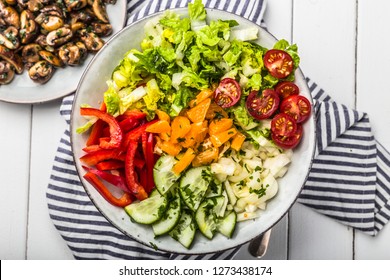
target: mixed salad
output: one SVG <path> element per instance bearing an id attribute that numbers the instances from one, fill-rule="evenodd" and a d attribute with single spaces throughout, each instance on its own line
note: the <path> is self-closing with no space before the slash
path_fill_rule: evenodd
<path id="1" fill-rule="evenodd" d="M 299 144 L 303 134 L 302 125 L 311 114 L 311 103 L 299 92 L 294 73 L 300 63 L 296 45 L 291 45 L 285 40 L 280 40 L 270 50 L 254 42 L 258 35 L 258 28 L 241 28 L 235 20 L 207 21 L 207 12 L 200 0 L 196 0 L 188 5 L 189 17 L 183 17 L 171 11 L 150 20 L 145 25 L 145 37 L 139 49 L 130 49 L 114 70 L 100 108 L 83 105 L 79 113 L 87 118 L 86 124 L 78 129 L 79 133 L 89 132 L 83 155 L 80 159 L 86 171 L 84 178 L 92 184 L 108 202 L 118 207 L 123 207 L 133 222 L 150 225 L 155 236 L 168 235 L 190 249 L 197 231 L 211 240 L 218 233 L 230 238 L 234 235 L 236 223 L 254 219 L 266 210 L 267 202 L 278 193 L 278 179 L 286 174 L 295 147 Z"/>

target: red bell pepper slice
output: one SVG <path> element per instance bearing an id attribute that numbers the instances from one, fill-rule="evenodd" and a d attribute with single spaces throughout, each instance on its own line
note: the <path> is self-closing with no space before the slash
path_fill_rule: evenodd
<path id="1" fill-rule="evenodd" d="M 118 149 L 103 149 L 93 152 L 91 152 L 80 157 L 80 161 L 87 165 L 92 166 L 96 165 L 96 164 L 105 160 L 115 159 L 119 160 L 124 161 L 126 157 L 126 155 L 122 153 L 122 151 Z"/>
<path id="2" fill-rule="evenodd" d="M 123 140 L 123 147 L 126 148 L 127 148 L 131 140 L 137 142 L 141 139 L 142 135 L 145 131 L 147 127 L 156 122 L 158 120 L 153 120 L 142 125 L 126 133 Z"/>
<path id="3" fill-rule="evenodd" d="M 86 142 L 86 146 L 90 146 L 92 145 L 99 144 L 99 140 L 103 135 L 103 131 L 105 127 L 106 123 L 100 119 L 96 121 L 92 127 L 91 130 L 90 134 Z"/>
<path id="4" fill-rule="evenodd" d="M 133 202 L 133 200 L 130 193 L 126 192 L 124 192 L 122 196 L 119 198 L 115 197 L 99 178 L 99 177 L 91 172 L 87 172 L 83 177 L 94 187 L 95 187 L 98 192 L 110 203 L 115 206 L 121 207 L 125 207 Z"/>
<path id="5" fill-rule="evenodd" d="M 137 169 L 138 174 L 140 175 L 139 178 L 140 184 L 143 186 L 147 186 L 147 177 L 146 168 L 141 168 L 143 169 Z"/>
<path id="6" fill-rule="evenodd" d="M 135 128 L 140 125 L 141 121 L 138 119 L 133 118 L 129 117 L 119 122 L 119 124 L 123 132 L 127 132 Z"/>
<path id="7" fill-rule="evenodd" d="M 95 144 L 87 146 L 82 149 L 84 152 L 89 153 L 99 151 L 103 149 L 97 144 Z"/>
<path id="8" fill-rule="evenodd" d="M 110 137 L 110 141 L 100 141 L 99 145 L 103 148 L 107 149 L 111 149 L 120 147 L 122 141 L 123 135 L 121 128 L 115 118 L 107 113 L 95 108 L 83 107 L 79 109 L 82 116 L 94 116 L 105 122 L 109 125 Z"/>
<path id="9" fill-rule="evenodd" d="M 130 140 L 127 151 L 126 155 L 125 166 L 125 176 L 127 183 L 128 186 L 130 190 L 135 196 L 138 200 L 142 200 L 147 199 L 148 195 L 144 188 L 138 181 L 138 180 L 135 168 L 134 160 L 137 148 L 138 148 L 138 144 L 136 141 Z"/>
<path id="10" fill-rule="evenodd" d="M 154 159 L 154 137 L 152 133 L 148 133 L 147 136 L 145 151 L 144 155 L 145 155 L 146 167 L 147 181 L 146 190 L 149 194 L 152 191 L 155 186 L 153 175 L 153 170 L 155 162 Z"/>
<path id="11" fill-rule="evenodd" d="M 107 161 L 103 161 L 96 164 L 96 168 L 99 170 L 103 171 L 108 170 L 114 170 L 122 168 L 124 168 L 124 161 L 116 160 L 105 160 Z"/>
<path id="12" fill-rule="evenodd" d="M 118 175 L 115 175 L 111 173 L 95 169 L 85 166 L 82 167 L 87 171 L 92 173 L 96 175 L 102 179 L 115 186 L 119 188 L 125 192 L 130 192 L 128 188 L 125 180 L 122 176 Z"/>

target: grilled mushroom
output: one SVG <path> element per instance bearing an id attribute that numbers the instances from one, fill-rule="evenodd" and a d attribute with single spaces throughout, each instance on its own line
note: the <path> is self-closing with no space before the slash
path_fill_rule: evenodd
<path id="1" fill-rule="evenodd" d="M 42 48 L 39 44 L 35 43 L 30 43 L 32 44 L 25 45 L 22 50 L 22 58 L 23 62 L 29 66 L 30 66 L 33 64 L 34 64 L 40 60 L 39 51 L 43 50 L 42 49 Z"/>
<path id="2" fill-rule="evenodd" d="M 108 23 L 93 22 L 91 23 L 92 31 L 99 36 L 107 36 L 111 34 L 113 30 L 112 27 L 112 25 Z"/>
<path id="3" fill-rule="evenodd" d="M 71 29 L 73 33 L 75 33 L 79 30 L 84 29 L 86 28 L 86 24 L 82 22 L 76 22 L 71 24 Z"/>
<path id="4" fill-rule="evenodd" d="M 73 34 L 73 33 L 69 26 L 66 25 L 58 29 L 49 32 L 46 38 L 47 43 L 49 46 L 53 46 L 56 47 L 62 45 L 66 43 L 72 38 Z"/>
<path id="5" fill-rule="evenodd" d="M 11 66 L 8 62 L 4 61 L 0 61 L 0 85 L 8 84 L 9 83 L 13 80 L 15 73 Z"/>
<path id="6" fill-rule="evenodd" d="M 20 19 L 19 14 L 15 8 L 8 6 L 8 7 L 3 4 L 2 5 L 0 9 L 0 16 L 6 24 L 12 26 L 16 28 L 20 28 Z"/>
<path id="7" fill-rule="evenodd" d="M 43 13 L 40 13 L 35 19 L 36 22 L 40 24 L 43 29 L 47 32 L 50 32 L 59 28 L 63 27 L 65 23 L 64 24 L 64 20 L 60 17 L 55 15 L 47 15 Z"/>
<path id="8" fill-rule="evenodd" d="M 35 39 L 35 43 L 39 44 L 42 48 L 52 52 L 56 51 L 54 50 L 56 49 L 52 46 L 49 46 L 47 42 L 46 35 L 41 34 Z"/>
<path id="9" fill-rule="evenodd" d="M 95 16 L 92 10 L 86 8 L 81 10 L 75 11 L 70 12 L 71 22 L 71 24 L 78 23 L 76 22 L 81 22 L 87 24 L 91 23 L 91 22 L 97 18 Z"/>
<path id="10" fill-rule="evenodd" d="M 96 17 L 101 21 L 105 23 L 109 23 L 108 15 L 106 10 L 105 5 L 101 0 L 94 0 L 93 2 L 92 9 Z"/>
<path id="11" fill-rule="evenodd" d="M 76 42 L 76 43 L 71 42 L 64 45 L 59 48 L 59 50 L 58 54 L 61 60 L 66 64 L 74 66 L 79 64 L 86 58 L 87 52 L 88 51 L 84 43 L 80 42 Z"/>
<path id="12" fill-rule="evenodd" d="M 31 79 L 35 82 L 42 84 L 46 83 L 52 76 L 54 72 L 54 70 L 53 66 L 46 61 L 42 60 L 37 62 L 29 69 L 28 73 Z"/>
<path id="13" fill-rule="evenodd" d="M 6 3 L 11 6 L 16 5 L 17 4 L 17 0 L 4 0 L 5 2 Z"/>
<path id="14" fill-rule="evenodd" d="M 1 33 L 0 34 L 0 43 L 9 49 L 14 50 L 20 47 L 20 43 L 18 35 L 18 29 L 12 26 L 10 26 Z"/>
<path id="15" fill-rule="evenodd" d="M 45 1 L 39 0 L 29 0 L 26 4 L 27 8 L 32 12 L 37 12 L 44 7 Z"/>
<path id="16" fill-rule="evenodd" d="M 62 18 L 64 18 L 65 17 L 64 12 L 61 8 L 61 7 L 55 4 L 51 4 L 53 5 L 48 5 L 44 7 L 40 10 L 40 12 L 46 15 L 50 15 L 55 16 Z"/>
<path id="17" fill-rule="evenodd" d="M 89 51 L 96 52 L 100 50 L 103 46 L 104 45 L 104 41 L 94 33 L 93 32 L 89 32 L 85 29 L 79 31 L 80 38 L 83 42 Z"/>
<path id="18" fill-rule="evenodd" d="M 62 61 L 54 54 L 50 52 L 45 50 L 40 50 L 39 53 L 40 57 L 52 65 L 56 67 L 62 67 L 63 65 Z"/>
<path id="19" fill-rule="evenodd" d="M 38 26 L 34 19 L 34 16 L 32 12 L 28 10 L 23 10 L 20 16 L 20 21 L 21 25 L 20 34 L 22 44 L 27 44 L 29 43 L 37 37 L 38 33 Z"/>
<path id="20" fill-rule="evenodd" d="M 0 58 L 1 58 L 7 62 L 12 65 L 16 72 L 19 74 L 23 72 L 23 63 L 21 57 L 15 52 L 9 49 L 2 45 L 0 45 Z"/>
<path id="21" fill-rule="evenodd" d="M 87 5 L 88 1 L 86 0 L 64 0 L 66 6 L 68 11 L 72 11 L 79 10 L 83 8 Z"/>

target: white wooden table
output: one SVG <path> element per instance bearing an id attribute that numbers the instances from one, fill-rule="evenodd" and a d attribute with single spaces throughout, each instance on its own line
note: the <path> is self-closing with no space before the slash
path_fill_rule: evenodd
<path id="1" fill-rule="evenodd" d="M 387 14 L 390 9 L 390 0 L 268 0 L 268 6 L 265 18 L 270 31 L 278 38 L 283 38 L 298 44 L 301 57 L 301 67 L 303 72 L 329 93 L 335 100 L 368 113 L 377 139 L 390 150 L 390 120 L 389 115 L 390 89 L 388 85 L 390 70 L 390 55 L 387 49 L 390 44 L 390 21 Z M 0 103 L 0 259 L 71 259 L 72 255 L 50 220 L 48 213 L 45 194 L 57 145 L 65 127 L 65 122 L 59 114 L 60 100 L 43 104 L 31 105 Z M 347 227 L 300 204 L 296 204 L 274 229 L 266 259 L 390 259 L 390 225 L 386 226 L 377 237 L 371 237 Z M 250 258 L 245 249 L 239 252 L 238 258 Z"/>

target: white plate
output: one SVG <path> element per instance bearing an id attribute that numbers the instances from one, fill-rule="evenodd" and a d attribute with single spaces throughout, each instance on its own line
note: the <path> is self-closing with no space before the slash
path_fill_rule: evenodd
<path id="1" fill-rule="evenodd" d="M 82 177 L 85 173 L 78 159 L 83 155 L 82 149 L 85 145 L 87 134 L 81 135 L 75 133 L 75 129 L 85 123 L 85 119 L 79 115 L 80 104 L 86 103 L 98 107 L 103 97 L 103 93 L 107 88 L 105 81 L 110 78 L 112 71 L 120 61 L 126 52 L 132 48 L 138 48 L 144 34 L 143 28 L 146 21 L 152 17 L 149 17 L 127 27 L 111 39 L 93 60 L 84 74 L 77 90 L 74 103 L 71 122 L 71 143 L 74 154 L 75 163 L 81 180 L 85 189 L 92 201 L 109 222 L 125 234 L 148 246 L 155 244 L 160 250 L 185 254 L 203 254 L 228 249 L 247 242 L 264 232 L 273 226 L 286 214 L 297 198 L 307 178 L 313 159 L 315 147 L 315 128 L 314 113 L 304 125 L 304 135 L 299 147 L 295 149 L 291 164 L 288 172 L 279 182 L 279 192 L 269 203 L 266 210 L 262 216 L 254 220 L 238 223 L 233 237 L 229 239 L 219 234 L 209 241 L 198 232 L 191 249 L 187 249 L 169 236 L 154 238 L 153 232 L 150 226 L 143 226 L 132 222 L 123 209 L 112 206 Z M 276 41 L 274 37 L 263 29 L 249 21 L 238 16 L 222 11 L 208 9 L 208 19 L 235 19 L 242 27 L 249 26 L 256 26 L 259 30 L 259 38 L 258 43 L 268 48 L 272 47 Z M 304 96 L 313 101 L 301 70 L 296 70 L 296 82 Z M 183 15 L 187 14 L 187 9 L 176 9 L 175 11 Z"/>
<path id="2" fill-rule="evenodd" d="M 75 91 L 82 75 L 88 64 L 94 56 L 90 53 L 82 65 L 73 67 L 69 66 L 56 70 L 52 78 L 45 84 L 41 85 L 32 81 L 29 77 L 27 71 L 25 71 L 20 75 L 16 75 L 13 81 L 9 85 L 0 85 L 0 100 L 13 103 L 39 103 L 54 100 L 67 95 Z M 115 5 L 108 4 L 107 9 L 108 15 L 113 28 L 113 32 L 111 36 L 103 38 L 106 41 L 125 26 L 127 13 L 127 0 L 118 0 Z"/>

